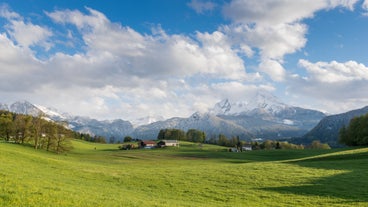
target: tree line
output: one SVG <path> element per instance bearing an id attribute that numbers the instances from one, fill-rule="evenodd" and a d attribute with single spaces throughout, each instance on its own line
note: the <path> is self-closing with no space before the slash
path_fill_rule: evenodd
<path id="1" fill-rule="evenodd" d="M 206 139 L 206 135 L 205 132 L 198 130 L 194 129 L 190 129 L 186 132 L 182 131 L 184 130 L 176 129 L 161 129 L 158 134 L 157 139 L 160 140 L 177 140 L 195 142 L 200 143 L 204 143 Z"/>
<path id="2" fill-rule="evenodd" d="M 242 150 L 242 146 L 250 146 L 254 150 L 284 149 L 302 149 L 306 148 L 315 149 L 330 149 L 330 145 L 322 143 L 317 140 L 312 142 L 309 146 L 300 145 L 287 142 L 288 141 L 267 140 L 262 142 L 254 141 L 247 142 L 242 140 L 240 140 L 239 136 L 233 136 L 229 138 L 222 134 L 217 135 L 219 136 L 213 136 L 210 138 L 208 140 L 204 131 L 194 129 L 190 129 L 186 132 L 182 130 L 178 129 L 161 129 L 158 134 L 157 139 L 160 140 L 166 139 L 169 140 L 178 140 L 194 142 L 211 144 L 228 147 L 232 147 Z"/>
<path id="3" fill-rule="evenodd" d="M 74 132 L 67 128 L 67 123 L 60 122 L 58 123 L 50 121 L 45 120 L 41 113 L 39 116 L 35 117 L 29 115 L 19 114 L 13 113 L 8 111 L 0 110 L 0 138 L 8 142 L 13 142 L 19 144 L 27 144 L 32 146 L 36 149 L 44 149 L 48 151 L 52 151 L 57 153 L 61 153 L 69 150 L 72 148 L 70 140 L 74 136 Z"/>
<path id="4" fill-rule="evenodd" d="M 339 134 L 339 142 L 346 145 L 351 146 L 368 146 L 368 114 L 366 114 L 361 116 L 351 119 L 348 126 L 344 126 L 340 129 Z"/>
<path id="5" fill-rule="evenodd" d="M 78 139 L 90 142 L 106 144 L 107 142 L 106 143 L 106 138 L 102 136 L 95 135 L 93 136 L 87 133 L 74 132 L 74 136 L 72 136 L 76 139 Z M 112 140 L 111 138 L 110 140 Z"/>

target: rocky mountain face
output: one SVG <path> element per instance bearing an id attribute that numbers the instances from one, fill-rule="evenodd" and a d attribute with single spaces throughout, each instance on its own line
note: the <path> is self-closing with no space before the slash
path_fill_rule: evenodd
<path id="1" fill-rule="evenodd" d="M 107 138 L 113 137 L 115 141 L 120 140 L 129 135 L 135 138 L 144 139 L 156 139 L 159 131 L 166 128 L 176 128 L 186 131 L 189 129 L 196 129 L 204 131 L 208 138 L 218 137 L 219 134 L 223 134 L 228 137 L 238 136 L 242 139 L 260 138 L 269 139 L 277 139 L 301 136 L 311 129 L 325 116 L 322 112 L 290 106 L 283 103 L 274 96 L 268 93 L 261 92 L 256 94 L 253 98 L 243 101 L 232 102 L 226 99 L 214 105 L 214 107 L 205 113 L 201 113 L 197 112 L 187 118 L 172 118 L 165 120 L 161 117 L 152 117 L 148 116 L 131 122 L 120 119 L 114 120 L 106 120 L 102 121 L 86 117 L 74 116 L 65 113 L 61 113 L 54 109 L 49 108 L 32 104 L 26 101 L 14 103 L 8 107 L 2 103 L 1 107 L 16 113 L 29 114 L 35 116 L 41 113 L 45 114 L 50 119 L 56 121 L 64 121 L 68 122 L 71 129 L 84 133 L 103 136 Z"/>
<path id="2" fill-rule="evenodd" d="M 351 119 L 355 117 L 364 115 L 368 113 L 368 106 L 365 106 L 367 107 L 346 112 L 346 113 L 339 114 L 328 116 L 324 118 L 311 130 L 300 139 L 299 142 L 302 142 L 309 143 L 314 140 L 319 140 L 322 142 L 327 143 L 331 146 L 338 146 L 338 144 L 339 130 L 344 126 L 348 126 Z"/>

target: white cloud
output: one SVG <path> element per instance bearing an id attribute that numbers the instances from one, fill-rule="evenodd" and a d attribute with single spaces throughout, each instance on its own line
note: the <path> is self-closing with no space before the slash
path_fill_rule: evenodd
<path id="1" fill-rule="evenodd" d="M 364 0 L 362 4 L 362 9 L 366 11 L 363 13 L 364 16 L 368 16 L 368 0 Z"/>
<path id="2" fill-rule="evenodd" d="M 194 84 L 196 77 L 206 77 L 207 85 L 213 77 L 224 81 L 244 81 L 247 77 L 243 61 L 233 49 L 225 34 L 219 31 L 208 33 L 197 32 L 194 36 L 190 37 L 183 35 L 168 35 L 160 28 L 156 28 L 156 32 L 152 35 L 139 33 L 131 28 L 114 23 L 107 19 L 105 15 L 95 10 L 87 8 L 87 15 L 79 11 L 64 10 L 46 13 L 53 21 L 66 27 L 65 40 L 80 35 L 85 47 L 82 52 L 71 55 L 59 52 L 42 62 L 35 57 L 33 51 L 14 44 L 15 41 L 3 34 L 0 39 L 4 43 L 0 47 L 4 54 L 0 64 L 12 66 L 9 70 L 1 69 L 4 75 L 0 79 L 12 76 L 1 85 L 1 91 L 11 86 L 13 91 L 22 92 L 24 97 L 39 104 L 48 104 L 75 114 L 88 115 L 95 117 L 109 116 L 109 118 L 135 118 L 141 116 L 145 116 L 152 111 L 166 117 L 175 116 L 187 116 L 195 110 L 213 104 L 213 91 L 202 96 L 196 92 L 199 86 L 188 85 L 185 80 Z M 35 39 L 22 41 L 24 45 L 40 45 L 45 37 L 41 37 L 39 41 Z M 79 33 L 71 35 L 70 25 L 74 25 Z M 22 79 L 25 82 L 9 85 L 10 81 L 16 82 Z M 42 28 L 35 25 L 27 25 L 33 27 Z M 123 109 L 116 109 L 122 106 L 127 107 Z M 187 98 L 193 100 L 188 103 Z M 22 24 L 22 20 L 16 24 Z M 26 24 L 22 25 L 27 28 Z"/>
<path id="3" fill-rule="evenodd" d="M 275 91 L 275 82 L 285 82 L 293 86 L 288 90 L 296 94 L 306 94 L 310 97 L 323 100 L 324 106 L 334 105 L 328 100 L 341 100 L 338 95 L 330 94 L 349 89 L 356 94 L 347 93 L 343 95 L 352 106 L 354 95 L 362 96 L 359 91 L 353 89 L 357 86 L 366 89 L 367 72 L 365 66 L 353 61 L 344 63 L 330 62 L 311 63 L 303 59 L 298 64 L 308 73 L 306 77 L 290 76 L 284 67 L 284 56 L 301 50 L 307 43 L 306 35 L 308 28 L 302 21 L 313 16 L 316 11 L 341 5 L 349 9 L 355 1 L 319 1 L 315 4 L 297 8 L 296 3 L 284 1 L 232 1 L 224 11 L 234 23 L 221 26 L 218 31 L 206 32 L 197 32 L 191 35 L 177 34 L 168 34 L 160 27 L 153 28 L 152 34 L 143 34 L 127 26 L 112 22 L 101 12 L 86 7 L 86 13 L 76 10 L 62 10 L 44 13 L 66 31 L 64 39 L 74 42 L 77 37 L 82 43 L 83 47 L 71 55 L 59 51 L 43 61 L 38 60 L 31 46 L 50 47 L 49 39 L 56 31 L 24 21 L 20 15 L 7 9 L 0 9 L 0 15 L 8 20 L 7 32 L 0 34 L 0 95 L 11 97 L 17 92 L 23 99 L 27 99 L 38 104 L 52 106 L 79 115 L 87 115 L 96 118 L 115 118 L 132 119 L 149 115 L 159 114 L 167 118 L 174 116 L 188 116 L 196 110 L 205 110 L 221 99 L 228 98 L 235 100 L 245 99 L 260 89 Z M 237 13 L 230 15 L 233 3 L 239 3 L 240 10 L 245 11 L 250 3 L 264 15 Z M 254 73 L 247 73 L 243 56 L 258 59 L 259 64 Z M 268 74 L 273 82 L 265 83 L 262 74 Z M 21 36 L 20 31 L 33 33 L 28 36 Z M 286 9 L 291 12 L 290 16 L 281 13 Z M 296 11 L 288 8 L 289 3 Z M 265 10 L 262 5 L 271 7 Z M 305 1 L 300 1 L 304 6 Z"/>
<path id="4" fill-rule="evenodd" d="M 254 23 L 271 26 L 277 24 L 284 23 L 286 24 L 298 22 L 307 18 L 313 17 L 314 13 L 319 10 L 326 9 L 332 9 L 339 6 L 347 8 L 352 10 L 354 6 L 358 0 L 314 0 L 312 4 L 309 0 L 264 0 L 260 1 L 256 0 L 233 0 L 228 4 L 224 7 L 224 11 L 225 16 L 231 19 L 235 22 L 242 23 Z"/>
<path id="5" fill-rule="evenodd" d="M 332 9 L 340 6 L 352 10 L 358 0 L 317 0 L 312 3 L 308 0 L 265 0 L 261 1 L 257 0 L 234 0 L 224 6 L 223 12 L 226 17 L 232 20 L 233 24 L 223 27 L 225 34 L 231 36 L 233 43 L 239 45 L 243 52 L 249 57 L 253 56 L 255 51 L 259 51 L 260 60 L 259 70 L 268 75 L 273 79 L 277 81 L 282 81 L 286 72 L 282 65 L 284 61 L 284 56 L 301 50 L 307 43 L 306 35 L 308 28 L 302 21 L 308 18 L 312 18 L 317 11 Z"/>
<path id="6" fill-rule="evenodd" d="M 5 27 L 9 35 L 21 46 L 26 48 L 37 45 L 41 46 L 47 50 L 51 48 L 52 44 L 47 40 L 52 36 L 52 32 L 48 29 L 28 22 L 24 22 L 23 18 L 15 12 L 10 11 L 7 7 L 1 5 L 0 10 L 0 17 L 3 17 L 7 19 L 9 23 Z"/>
<path id="7" fill-rule="evenodd" d="M 210 1 L 193 0 L 187 4 L 188 6 L 196 11 L 196 13 L 201 14 L 202 14 L 208 11 L 213 11 L 217 4 L 214 3 Z"/>
<path id="8" fill-rule="evenodd" d="M 21 19 L 21 17 L 18 13 L 10 11 L 9 7 L 7 5 L 3 4 L 1 5 L 0 6 L 0 17 L 2 17 L 8 19 Z"/>
<path id="9" fill-rule="evenodd" d="M 349 61 L 342 63 L 336 61 L 326 62 L 320 62 L 312 63 L 306 60 L 299 60 L 299 66 L 307 71 L 307 75 L 303 77 L 296 75 L 289 79 L 289 84 L 290 86 L 288 90 L 294 94 L 303 94 L 304 99 L 313 99 L 316 101 L 308 101 L 308 104 L 313 106 L 318 109 L 326 109 L 330 112 L 339 112 L 354 108 L 359 108 L 367 104 L 368 100 L 366 97 L 366 91 L 368 91 L 368 68 L 363 64 L 353 61 Z M 298 103 L 301 106 L 304 100 L 300 99 Z"/>
<path id="10" fill-rule="evenodd" d="M 32 91 L 43 82 L 44 78 L 41 74 L 43 66 L 43 63 L 34 58 L 32 51 L 14 44 L 12 40 L 9 39 L 7 35 L 3 33 L 4 34 L 0 34 L 0 69 L 1 73 L 0 80 L 0 89 L 6 91 Z"/>
<path id="11" fill-rule="evenodd" d="M 260 65 L 259 64 L 259 69 L 268 74 L 272 80 L 277 81 L 283 81 L 285 78 L 286 72 L 282 65 L 278 62 L 278 61 L 270 59 L 265 59 L 267 60 L 262 61 Z"/>
<path id="12" fill-rule="evenodd" d="M 368 10 L 368 0 L 364 0 L 362 6 L 363 9 Z"/>
<path id="13" fill-rule="evenodd" d="M 88 16 L 78 11 L 59 11 L 47 13 L 54 21 L 65 24 L 73 24 L 79 29 L 88 48 L 84 56 L 90 61 L 98 62 L 100 59 L 103 64 L 107 64 L 105 73 L 114 73 L 114 76 L 118 75 L 129 75 L 138 76 L 141 78 L 160 78 L 190 76 L 197 74 L 204 74 L 216 76 L 220 75 L 225 78 L 235 79 L 244 78 L 245 74 L 243 61 L 231 48 L 230 43 L 226 41 L 226 36 L 220 32 L 208 33 L 197 33 L 197 39 L 192 39 L 186 36 L 180 35 L 168 35 L 163 31 L 154 35 L 142 35 L 128 27 L 124 27 L 118 24 L 112 23 L 101 13 L 88 8 Z M 108 59 L 103 60 L 104 57 Z"/>
<path id="14" fill-rule="evenodd" d="M 354 61 L 350 61 L 343 63 L 341 63 L 334 61 L 328 63 L 326 62 L 322 62 L 312 63 L 306 60 L 300 60 L 299 63 L 300 66 L 306 69 L 310 76 L 309 78 L 313 80 L 317 81 L 321 83 L 330 83 L 349 82 L 365 80 L 368 80 L 368 68 L 364 64 L 358 63 Z"/>
<path id="15" fill-rule="evenodd" d="M 12 37 L 21 45 L 25 47 L 28 47 L 33 46 L 37 44 L 43 47 L 47 50 L 51 49 L 52 44 L 46 40 L 53 34 L 48 29 L 40 27 L 41 26 L 31 24 L 29 23 L 25 23 L 22 21 L 11 21 L 11 25 L 9 26 L 10 30 L 9 32 Z"/>

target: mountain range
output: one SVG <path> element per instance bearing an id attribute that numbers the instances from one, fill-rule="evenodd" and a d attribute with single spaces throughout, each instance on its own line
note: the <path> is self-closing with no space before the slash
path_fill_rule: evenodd
<path id="1" fill-rule="evenodd" d="M 27 101 L 19 101 L 14 103 L 9 106 L 5 104 L 0 104 L 0 109 L 8 110 L 17 113 L 27 114 L 35 116 L 41 113 L 45 114 L 48 119 L 56 121 L 66 121 L 71 129 L 84 133 L 103 136 L 109 139 L 114 137 L 114 140 L 121 140 L 126 136 L 143 139 L 156 139 L 158 133 L 160 129 L 171 128 L 181 129 L 185 131 L 192 128 L 204 131 L 208 138 L 217 137 L 220 133 L 228 137 L 237 136 L 244 140 L 248 140 L 253 138 L 276 139 L 295 137 L 301 137 L 314 127 L 326 115 L 319 111 L 291 106 L 281 102 L 278 98 L 267 92 L 259 92 L 251 98 L 243 101 L 233 101 L 225 99 L 215 104 L 213 108 L 203 113 L 197 112 L 193 113 L 190 117 L 184 118 L 175 117 L 165 120 L 161 117 L 146 117 L 132 121 L 128 121 L 120 119 L 112 120 L 98 120 L 87 117 L 75 116 L 66 113 L 62 113 L 55 109 L 33 104 Z"/>

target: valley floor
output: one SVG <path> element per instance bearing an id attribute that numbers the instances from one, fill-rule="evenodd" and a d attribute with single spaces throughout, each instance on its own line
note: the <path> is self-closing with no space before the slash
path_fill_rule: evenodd
<path id="1" fill-rule="evenodd" d="M 73 140 L 74 150 L 65 155 L 58 155 L 19 145 L 0 142 L 0 206 L 164 206 L 318 206 L 368 206 L 368 194 L 367 190 L 368 178 L 368 149 L 308 150 L 278 150 L 235 153 L 226 152 L 225 148 L 209 145 L 200 146 L 192 143 L 182 143 L 180 148 L 123 151 L 118 149 L 118 145 L 96 144 Z"/>

